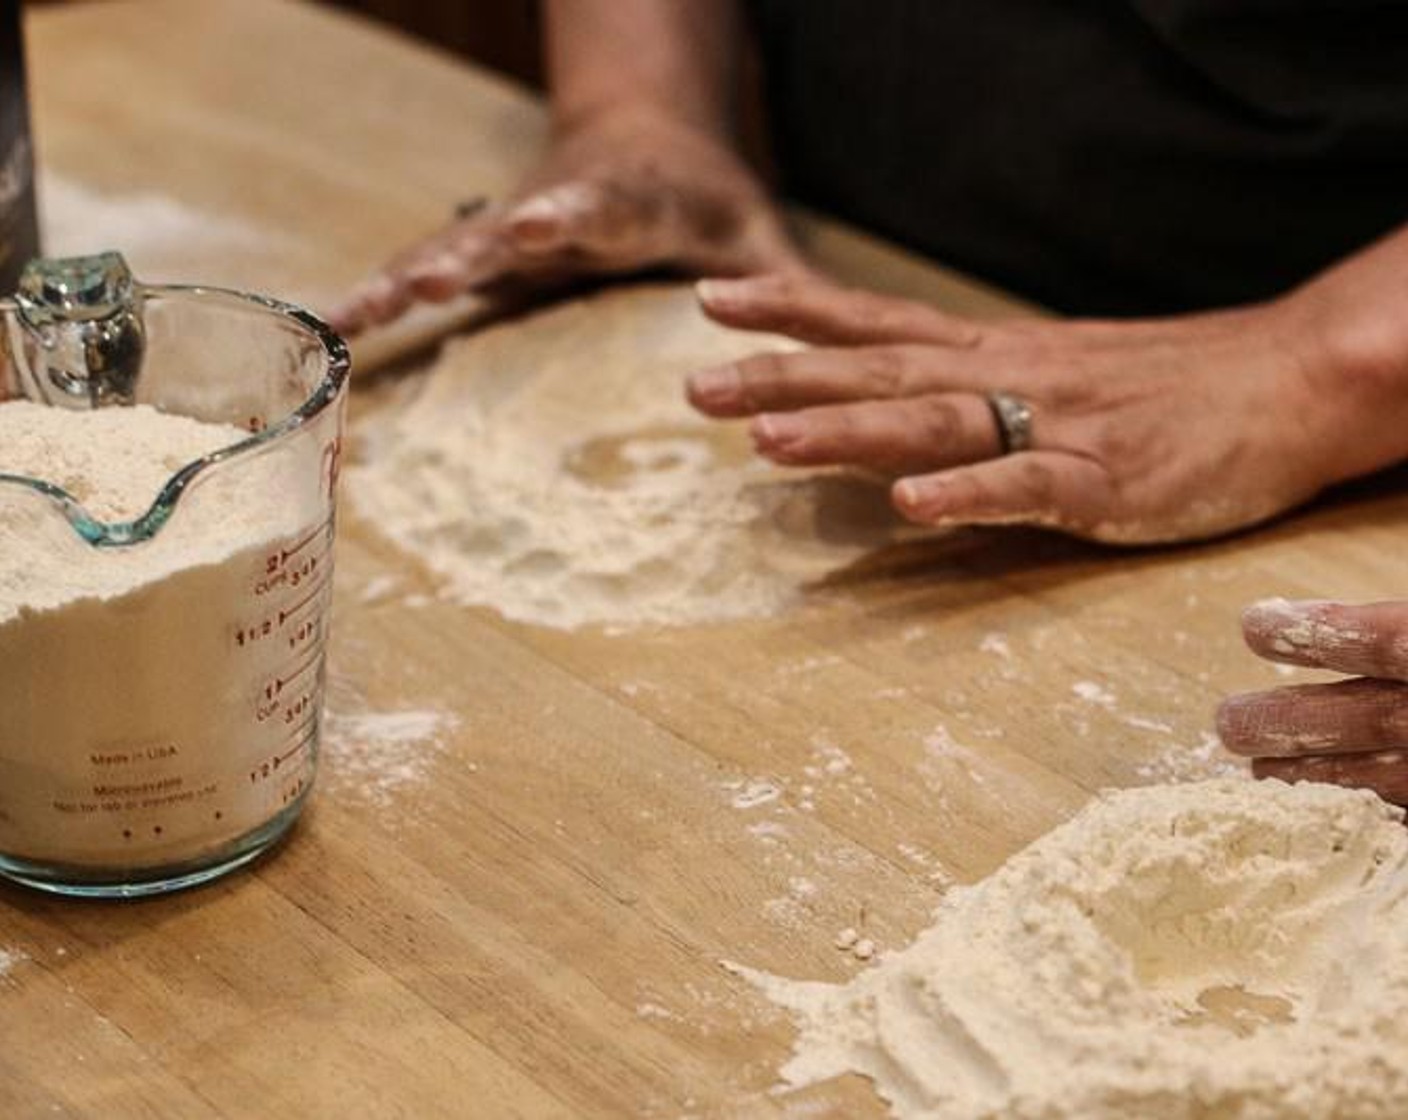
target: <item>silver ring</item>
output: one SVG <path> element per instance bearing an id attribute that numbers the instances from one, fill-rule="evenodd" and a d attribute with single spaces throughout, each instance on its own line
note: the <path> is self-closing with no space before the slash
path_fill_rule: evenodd
<path id="1" fill-rule="evenodd" d="M 995 420 L 1001 445 L 1001 454 L 1005 455 L 1029 450 L 1032 445 L 1032 426 L 1033 412 L 1031 407 L 1025 400 L 1012 394 L 1000 391 L 986 393 L 986 399 Z"/>

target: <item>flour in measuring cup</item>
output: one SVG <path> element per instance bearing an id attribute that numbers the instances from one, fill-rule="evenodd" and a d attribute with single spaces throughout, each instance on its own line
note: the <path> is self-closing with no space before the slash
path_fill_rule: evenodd
<path id="1" fill-rule="evenodd" d="M 128 548 L 95 549 L 80 540 L 52 502 L 12 483 L 0 483 L 0 799 L 0 854 L 35 862 L 90 867 L 157 865 L 198 858 L 262 824 L 311 777 L 311 747 L 275 775 L 259 775 L 273 731 L 254 726 L 261 691 L 273 683 L 241 637 L 258 616 L 255 590 L 262 580 L 294 578 L 283 552 L 314 529 L 294 503 L 285 500 L 287 462 L 266 454 L 212 472 L 188 490 L 168 524 L 150 542 Z M 0 473 L 38 478 L 68 490 L 97 520 L 130 520 L 144 513 L 176 469 L 248 436 L 242 429 L 163 414 L 149 407 L 71 411 L 11 400 L 0 404 Z M 321 671 L 321 632 L 303 635 L 313 657 L 301 681 L 264 704 L 280 718 L 297 699 L 313 714 Z M 311 591 L 316 573 L 302 572 Z"/>

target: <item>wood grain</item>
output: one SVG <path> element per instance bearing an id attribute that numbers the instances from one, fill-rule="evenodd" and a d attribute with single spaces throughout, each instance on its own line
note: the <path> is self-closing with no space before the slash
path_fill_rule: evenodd
<path id="1" fill-rule="evenodd" d="M 885 553 L 821 587 L 785 618 L 614 636 L 514 626 L 489 612 L 414 601 L 435 586 L 417 563 L 351 516 L 341 532 L 332 665 L 336 699 L 374 711 L 443 710 L 458 719 L 413 780 L 386 791 L 328 765 L 327 780 L 289 844 L 252 870 L 195 893 L 137 904 L 76 904 L 0 888 L 0 949 L 18 958 L 0 978 L 0 1117 L 867 1117 L 884 1113 L 863 1082 L 850 1078 L 795 1094 L 771 1091 L 793 1035 L 786 1019 L 719 964 L 726 959 L 791 976 L 842 979 L 860 966 L 831 947 L 837 929 L 859 925 L 884 948 L 902 945 L 920 929 L 947 882 L 973 880 L 1079 807 L 1095 788 L 1151 780 L 1200 743 L 1220 694 L 1284 680 L 1241 650 L 1235 616 L 1245 601 L 1271 594 L 1366 598 L 1402 595 L 1408 499 L 1399 480 L 1378 481 L 1252 536 L 1198 548 L 1131 554 L 1024 532 L 963 533 Z M 465 191 L 506 193 L 543 141 L 541 112 L 522 93 L 432 52 L 313 7 L 260 0 L 153 0 L 44 8 L 30 17 L 37 136 L 47 173 L 116 199 L 152 192 L 265 232 L 243 252 L 209 253 L 196 244 L 147 248 L 146 274 L 244 285 L 322 303 L 398 244 L 432 226 Z M 841 274 L 982 315 L 1008 308 L 996 295 L 871 241 L 810 219 L 808 238 Z M 356 390 L 359 425 L 371 425 L 406 381 L 382 377 Z M 552 347 L 540 317 L 516 323 L 525 347 Z M 771 801 L 739 796 L 751 781 L 777 789 Z M 397 595 L 365 595 L 381 577 L 395 577 Z M 1108 691 L 1108 703 L 1081 699 L 1081 681 Z M 846 751 L 849 768 L 826 770 L 830 747 Z"/>

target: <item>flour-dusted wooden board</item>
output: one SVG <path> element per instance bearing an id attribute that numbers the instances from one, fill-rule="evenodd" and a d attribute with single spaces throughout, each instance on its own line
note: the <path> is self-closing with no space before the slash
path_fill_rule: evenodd
<path id="1" fill-rule="evenodd" d="M 880 1117 L 880 1105 L 856 1079 L 789 1094 L 769 1093 L 792 1039 L 788 1022 L 719 965 L 725 959 L 793 976 L 840 979 L 860 966 L 831 947 L 839 928 L 859 925 L 884 948 L 906 943 L 948 882 L 973 880 L 1078 807 L 1095 787 L 1152 780 L 1201 747 L 1221 693 L 1286 680 L 1241 651 L 1235 616 L 1244 602 L 1264 595 L 1401 596 L 1408 574 L 1401 548 L 1408 498 L 1383 487 L 1240 540 L 1197 549 L 1123 554 L 1029 533 L 963 533 L 877 557 L 813 592 L 788 616 L 713 627 L 616 635 L 541 630 L 439 602 L 423 568 L 352 515 L 343 520 L 332 664 L 334 708 L 351 713 L 440 713 L 448 722 L 405 758 L 330 751 L 323 785 L 291 843 L 256 869 L 195 893 L 132 905 L 76 904 L 0 888 L 0 1117 Z M 310 7 L 246 0 L 61 5 L 34 13 L 30 27 L 38 144 L 61 204 L 96 195 L 115 229 L 155 213 L 169 224 L 139 237 L 134 259 L 152 277 L 241 284 L 326 301 L 391 247 L 435 223 L 458 196 L 507 191 L 543 138 L 542 114 L 524 95 L 402 40 Z M 1000 306 L 978 288 L 821 222 L 808 235 L 841 272 L 982 314 Z M 640 318 L 603 316 L 600 339 L 569 338 L 586 377 L 608 351 L 649 373 L 652 296 L 640 297 Z M 568 343 L 549 314 L 512 325 L 525 356 L 558 354 Z M 414 382 L 398 377 L 359 388 L 355 405 L 363 431 Z M 170 237 L 192 214 L 209 216 L 216 237 Z"/>

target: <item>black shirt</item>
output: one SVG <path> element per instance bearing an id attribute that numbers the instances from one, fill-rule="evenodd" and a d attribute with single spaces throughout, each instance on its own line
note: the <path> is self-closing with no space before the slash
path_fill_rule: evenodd
<path id="1" fill-rule="evenodd" d="M 788 194 L 1062 310 L 1090 314 L 1145 314 L 1243 302 L 1277 294 L 1408 219 L 1408 0 L 752 0 L 754 23 L 764 62 L 773 139 Z"/>

